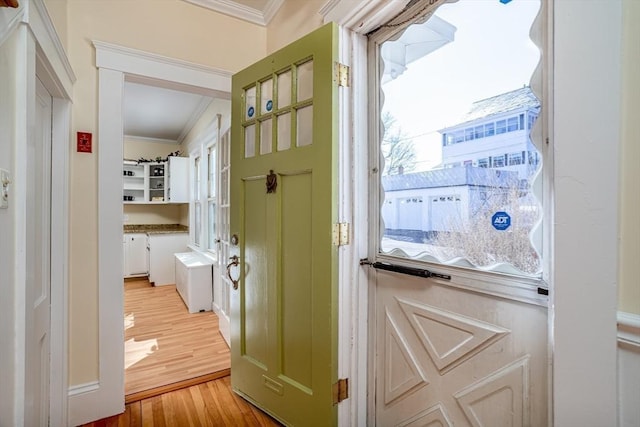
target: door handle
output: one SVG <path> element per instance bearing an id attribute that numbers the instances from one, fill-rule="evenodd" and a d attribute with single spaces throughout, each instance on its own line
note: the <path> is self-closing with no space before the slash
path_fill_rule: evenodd
<path id="1" fill-rule="evenodd" d="M 238 266 L 239 264 L 239 259 L 237 255 L 232 255 L 234 256 L 230 257 L 231 262 L 228 264 L 226 268 L 227 276 L 232 283 L 234 288 L 232 289 L 237 290 L 238 286 L 238 280 L 232 278 L 231 273 L 231 267 L 234 266 Z"/>

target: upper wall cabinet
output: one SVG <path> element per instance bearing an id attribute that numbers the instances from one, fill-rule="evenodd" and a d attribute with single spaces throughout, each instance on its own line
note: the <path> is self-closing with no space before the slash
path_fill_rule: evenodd
<path id="1" fill-rule="evenodd" d="M 138 163 L 131 161 L 123 161 L 123 204 L 149 204 L 188 203 L 188 157 L 169 157 L 167 162 Z"/>

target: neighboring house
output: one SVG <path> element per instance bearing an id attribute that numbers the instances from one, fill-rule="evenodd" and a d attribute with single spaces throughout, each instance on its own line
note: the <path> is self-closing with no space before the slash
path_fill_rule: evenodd
<path id="1" fill-rule="evenodd" d="M 531 142 L 529 135 L 538 116 L 540 108 L 539 102 L 529 87 L 525 87 L 475 102 L 459 124 L 439 130 L 442 135 L 443 156 L 443 167 L 448 168 L 471 165 L 482 168 L 493 168 L 517 171 L 520 179 L 527 180 L 538 168 L 540 157 L 538 151 Z"/>
<path id="2" fill-rule="evenodd" d="M 440 130 L 442 137 L 442 168 L 423 172 L 383 176 L 385 198 L 382 209 L 387 237 L 406 238 L 419 243 L 432 238 L 437 232 L 454 231 L 468 222 L 469 218 L 481 212 L 484 207 L 495 207 L 509 189 L 521 188 L 520 196 L 525 196 L 533 175 L 538 171 L 540 160 L 539 152 L 532 143 L 529 136 L 540 110 L 539 102 L 529 87 L 525 87 L 475 102 L 460 123 Z M 523 198 L 523 203 L 530 204 L 529 198 Z"/>
<path id="3" fill-rule="evenodd" d="M 466 224 L 469 218 L 479 213 L 486 204 L 489 198 L 502 197 L 509 189 L 518 186 L 518 174 L 512 171 L 494 170 L 468 166 L 398 175 L 388 175 L 381 178 L 386 195 L 382 208 L 382 214 L 385 222 L 386 236 L 400 238 L 406 238 L 419 243 L 424 242 L 435 236 L 436 232 L 453 231 L 454 227 Z"/>

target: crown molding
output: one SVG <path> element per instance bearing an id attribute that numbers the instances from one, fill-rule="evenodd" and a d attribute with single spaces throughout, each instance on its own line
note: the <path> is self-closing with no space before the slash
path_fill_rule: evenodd
<path id="1" fill-rule="evenodd" d="M 120 71 L 126 74 L 125 80 L 149 84 L 153 82 L 158 86 L 224 99 L 230 99 L 231 85 L 231 73 L 223 70 L 147 52 L 103 42 L 96 40 L 92 40 L 96 53 L 96 67 Z"/>
<path id="2" fill-rule="evenodd" d="M 184 1 L 227 15 L 266 27 L 285 1 L 283 0 L 270 0 L 263 10 L 258 9 L 229 0 L 184 0 Z"/>

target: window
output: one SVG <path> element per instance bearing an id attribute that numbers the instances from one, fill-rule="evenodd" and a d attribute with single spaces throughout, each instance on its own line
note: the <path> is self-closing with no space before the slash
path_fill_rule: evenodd
<path id="1" fill-rule="evenodd" d="M 472 128 L 468 128 L 466 129 L 465 130 L 465 141 L 473 140 L 474 138 L 474 129 Z"/>
<path id="2" fill-rule="evenodd" d="M 399 19 L 395 22 L 407 22 L 404 29 L 382 27 L 369 36 L 373 51 L 378 52 L 378 57 L 372 57 L 372 68 L 381 72 L 376 84 L 381 100 L 374 117 L 392 116 L 402 133 L 421 136 L 414 141 L 417 168 L 402 175 L 382 175 L 379 181 L 385 201 L 400 200 L 399 204 L 379 203 L 372 207 L 372 217 L 380 219 L 373 232 L 380 230 L 377 255 L 388 258 L 407 258 L 417 261 L 442 263 L 531 277 L 540 277 L 542 270 L 541 245 L 534 231 L 541 226 L 542 207 L 531 181 L 540 176 L 537 146 L 542 146 L 541 141 L 532 141 L 530 132 L 515 132 L 525 129 L 525 111 L 539 111 L 540 103 L 531 88 L 521 84 L 528 81 L 540 60 L 540 51 L 531 48 L 530 30 L 540 6 L 540 1 L 512 2 L 461 0 L 439 6 L 425 19 Z M 417 47 L 401 74 L 385 74 L 394 59 L 405 56 L 389 54 L 395 47 L 409 45 Z M 452 144 L 514 132 L 489 144 Z M 511 220 L 508 228 L 493 224 L 491 219 L 499 212 L 506 212 Z M 527 151 L 531 167 L 505 168 L 524 164 Z M 440 41 L 420 40 L 421 34 L 429 34 Z M 462 128 L 443 135 L 437 130 Z M 473 70 L 466 66 L 471 56 L 474 60 Z M 425 203 L 414 203 L 424 197 Z M 527 124 L 533 123 L 528 115 Z"/>
<path id="3" fill-rule="evenodd" d="M 194 209 L 194 241 L 193 243 L 197 246 L 201 246 L 202 214 L 201 191 L 200 164 L 200 156 L 196 156 L 194 160 L 194 192 L 193 197 L 194 201 L 193 205 Z"/>
<path id="4" fill-rule="evenodd" d="M 493 123 L 488 123 L 486 124 L 485 125 L 485 136 L 490 137 L 488 136 L 493 136 L 495 133 L 495 124 Z"/>
<path id="5" fill-rule="evenodd" d="M 217 153 L 216 144 L 208 146 L 207 155 L 208 160 L 207 165 L 207 175 L 208 179 L 207 192 L 207 214 L 208 218 L 207 223 L 207 246 L 209 250 L 215 252 L 217 245 L 216 215 L 217 203 L 217 182 L 216 178 L 217 174 Z"/>
<path id="6" fill-rule="evenodd" d="M 483 138 L 484 136 L 484 127 L 483 125 L 479 125 L 474 128 L 474 138 L 476 139 Z"/>
<path id="7" fill-rule="evenodd" d="M 524 163 L 523 158 L 524 152 L 520 152 L 518 153 L 509 153 L 508 156 L 508 165 L 510 166 L 523 164 Z"/>
<path id="8" fill-rule="evenodd" d="M 497 168 L 504 167 L 505 165 L 505 156 L 501 156 L 503 155 L 499 156 L 496 156 L 492 158 L 492 167 Z"/>

